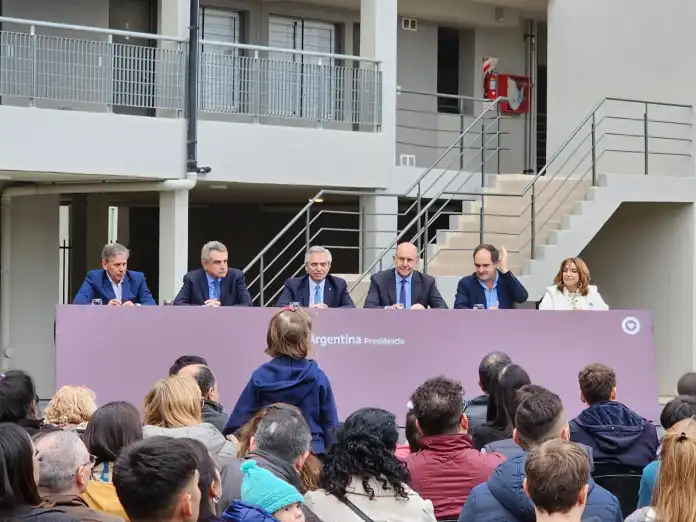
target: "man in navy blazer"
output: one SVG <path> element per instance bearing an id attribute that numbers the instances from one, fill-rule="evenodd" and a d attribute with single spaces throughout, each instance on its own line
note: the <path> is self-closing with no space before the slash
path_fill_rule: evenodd
<path id="1" fill-rule="evenodd" d="M 341 278 L 329 275 L 332 259 L 330 251 L 322 246 L 313 246 L 305 253 L 305 267 L 307 274 L 300 277 L 289 278 L 285 283 L 283 290 L 276 303 L 277 307 L 283 307 L 295 302 L 299 303 L 301 307 L 324 308 L 356 308 L 349 294 L 346 281 Z"/>
<path id="2" fill-rule="evenodd" d="M 528 298 L 528 293 L 521 283 L 509 270 L 507 265 L 508 253 L 504 247 L 499 251 L 491 245 L 484 244 L 477 247 L 474 251 L 474 263 L 476 272 L 461 279 L 458 284 L 454 307 L 456 309 L 470 309 L 474 308 L 497 309 L 513 309 L 515 303 L 525 303 Z"/>
<path id="3" fill-rule="evenodd" d="M 102 269 L 93 270 L 88 272 L 82 285 L 72 302 L 77 305 L 92 304 L 94 299 L 101 299 L 101 305 L 118 306 L 157 305 L 149 290 L 143 273 L 127 270 L 127 263 L 130 251 L 124 246 L 117 243 L 113 243 L 105 246 L 102 251 Z"/>
<path id="4" fill-rule="evenodd" d="M 195 305 L 212 307 L 227 306 L 252 306 L 251 298 L 245 283 L 244 275 L 240 270 L 228 268 L 228 250 L 222 243 L 215 241 L 210 241 L 203 246 L 201 254 L 202 268 L 187 273 L 183 279 L 183 286 L 174 300 L 172 305 Z"/>
<path id="5" fill-rule="evenodd" d="M 371 276 L 369 291 L 364 304 L 364 308 L 413 309 L 420 309 L 431 308 L 446 309 L 447 305 L 438 290 L 434 278 L 415 270 L 419 258 L 416 246 L 410 243 L 401 243 L 396 250 L 394 258 L 394 268 L 379 272 Z"/>

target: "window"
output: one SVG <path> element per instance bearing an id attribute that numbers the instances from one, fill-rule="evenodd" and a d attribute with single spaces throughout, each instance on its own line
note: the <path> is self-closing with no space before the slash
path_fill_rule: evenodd
<path id="1" fill-rule="evenodd" d="M 335 119 L 339 80 L 337 76 L 335 59 L 275 52 L 270 52 L 268 70 L 268 103 L 266 115 L 274 116 L 319 119 Z M 269 46 L 277 48 L 318 52 L 331 54 L 336 52 L 337 31 L 335 25 L 326 23 L 287 18 L 271 17 L 269 21 Z"/>
<path id="2" fill-rule="evenodd" d="M 459 53 L 460 43 L 458 30 L 444 27 L 438 27 L 437 70 L 437 92 L 441 94 L 453 95 L 455 96 L 459 94 Z M 446 113 L 459 114 L 460 110 L 459 103 L 459 99 L 446 97 L 438 97 L 437 102 L 437 111 L 441 113 Z"/>
<path id="3" fill-rule="evenodd" d="M 237 48 L 219 45 L 203 44 L 201 51 L 200 106 L 202 111 L 215 112 L 235 112 L 239 110 L 241 90 L 241 76 L 243 72 L 240 62 L 240 52 Z M 202 7 L 200 13 L 201 36 L 203 40 L 227 43 L 240 43 L 240 13 L 218 9 Z"/>

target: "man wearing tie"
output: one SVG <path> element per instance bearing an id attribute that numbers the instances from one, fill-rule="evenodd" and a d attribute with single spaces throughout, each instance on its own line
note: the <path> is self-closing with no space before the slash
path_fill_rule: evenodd
<path id="1" fill-rule="evenodd" d="M 149 290 L 143 273 L 129 270 L 127 266 L 129 251 L 126 247 L 117 243 L 112 243 L 105 246 L 102 251 L 102 268 L 88 272 L 83 284 L 74 298 L 73 303 L 78 305 L 93 304 L 93 299 L 100 299 L 102 305 L 116 306 L 157 305 Z"/>
<path id="2" fill-rule="evenodd" d="M 279 308 L 295 302 L 304 307 L 319 308 L 356 308 L 348 292 L 346 281 L 341 278 L 329 275 L 332 259 L 330 251 L 322 246 L 313 246 L 305 253 L 305 267 L 307 274 L 303 276 L 290 278 L 286 281 L 282 292 L 276 303 Z"/>
<path id="3" fill-rule="evenodd" d="M 394 258 L 395 268 L 377 273 L 371 276 L 369 291 L 364 304 L 364 308 L 409 309 L 416 309 L 433 308 L 446 309 L 447 305 L 438 290 L 433 277 L 415 270 L 418 260 L 418 249 L 411 243 L 401 243 L 396 250 Z"/>
<path id="4" fill-rule="evenodd" d="M 251 299 L 244 280 L 244 275 L 239 269 L 228 269 L 228 250 L 221 242 L 211 241 L 203 246 L 201 253 L 202 268 L 187 273 L 183 279 L 183 286 L 173 302 L 174 305 L 200 305 L 209 307 L 230 306 L 251 306 Z"/>

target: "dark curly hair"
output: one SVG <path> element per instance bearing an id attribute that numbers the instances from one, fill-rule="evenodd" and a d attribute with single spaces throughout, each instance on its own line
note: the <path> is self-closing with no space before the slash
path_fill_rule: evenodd
<path id="1" fill-rule="evenodd" d="M 338 432 L 336 442 L 329 451 L 318 483 L 326 492 L 340 499 L 345 498 L 347 487 L 355 477 L 361 479 L 364 490 L 372 500 L 376 494 L 368 482 L 373 478 L 380 482 L 385 491 L 393 489 L 397 498 L 409 499 L 405 485 L 410 482 L 410 475 L 406 467 L 394 454 L 398 440 L 398 431 L 394 415 L 384 410 L 375 408 L 363 408 L 351 414 Z"/>
<path id="2" fill-rule="evenodd" d="M 413 396 L 413 409 L 424 436 L 449 434 L 458 432 L 462 418 L 464 389 L 459 382 L 450 380 L 443 376 L 439 376 L 426 381 L 418 387 Z"/>

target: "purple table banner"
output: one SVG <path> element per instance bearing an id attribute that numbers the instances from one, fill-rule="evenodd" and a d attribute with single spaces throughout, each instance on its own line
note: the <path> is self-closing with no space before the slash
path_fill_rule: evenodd
<path id="1" fill-rule="evenodd" d="M 650 420 L 658 421 L 659 411 L 652 320 L 649 311 L 565 312 L 517 310 L 479 311 L 442 310 L 404 311 L 327 309 L 311 311 L 314 322 L 313 340 L 316 359 L 331 381 L 341 419 L 360 407 L 373 406 L 391 410 L 402 422 L 410 395 L 424 380 L 441 374 L 462 381 L 469 399 L 482 394 L 477 383 L 478 364 L 484 355 L 495 350 L 505 351 L 528 372 L 533 382 L 549 388 L 561 396 L 570 418 L 582 410 L 577 374 L 587 363 L 602 362 L 616 369 L 619 400 Z M 125 399 L 141 409 L 144 396 L 158 378 L 166 377 L 169 366 L 181 355 L 205 356 L 217 378 L 224 410 L 230 412 L 254 369 L 269 359 L 264 350 L 268 322 L 275 309 L 250 308 L 154 307 L 119 308 L 59 305 L 56 323 L 56 385 L 84 385 L 95 391 L 99 403 Z"/>

